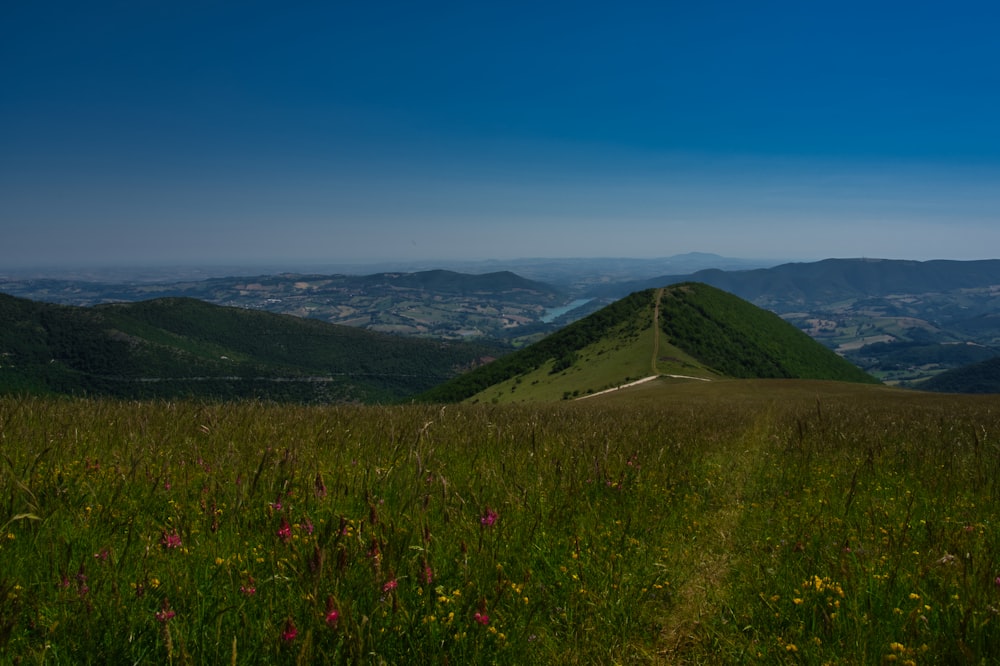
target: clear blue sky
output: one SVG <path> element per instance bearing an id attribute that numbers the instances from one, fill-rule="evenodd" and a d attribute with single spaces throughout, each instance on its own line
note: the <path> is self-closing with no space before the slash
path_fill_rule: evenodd
<path id="1" fill-rule="evenodd" d="M 783 1 L 777 2 L 310 2 L 123 0 L 119 2 L 7 2 L 0 11 L 0 267 L 90 264 L 304 262 L 583 256 L 654 257 L 696 251 L 757 258 L 889 257 L 974 259 L 1000 257 L 1000 6 L 994 2 Z"/>

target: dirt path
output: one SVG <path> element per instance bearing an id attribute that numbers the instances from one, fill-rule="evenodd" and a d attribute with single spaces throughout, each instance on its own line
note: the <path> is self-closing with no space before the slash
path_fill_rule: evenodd
<path id="1" fill-rule="evenodd" d="M 658 288 L 655 295 L 653 321 L 653 348 L 651 362 L 651 375 L 619 386 L 575 398 L 575 400 L 581 400 L 609 393 L 651 381 L 661 377 L 666 377 L 704 381 L 712 381 L 707 378 L 676 374 L 659 374 L 657 363 L 659 355 L 660 330 L 659 321 L 659 311 L 661 298 L 664 292 L 664 288 Z"/>
<path id="2" fill-rule="evenodd" d="M 631 382 L 608 389 L 603 390 L 595 393 L 589 394 L 575 398 L 575 400 L 581 400 L 598 396 L 648 382 L 659 378 L 659 375 L 651 375 Z"/>
<path id="3" fill-rule="evenodd" d="M 651 362 L 651 371 L 653 375 L 658 375 L 658 369 L 657 362 L 659 354 L 659 344 L 660 336 L 659 315 L 660 303 L 664 289 L 662 287 L 656 290 L 654 305 L 653 325 L 654 331 L 653 352 Z"/>
<path id="4" fill-rule="evenodd" d="M 766 457 L 765 451 L 769 438 L 767 417 L 760 417 L 743 432 L 739 455 L 733 456 L 732 448 L 710 456 L 706 468 L 706 482 L 722 494 L 715 509 L 698 517 L 697 523 L 711 528 L 697 534 L 697 547 L 685 552 L 692 544 L 679 540 L 673 541 L 677 550 L 672 556 L 685 567 L 684 581 L 675 592 L 674 603 L 663 618 L 656 664 L 679 664 L 694 663 L 686 656 L 693 652 L 703 654 L 703 650 L 693 649 L 707 639 L 700 629 L 702 618 L 717 614 L 727 601 L 727 582 L 735 555 L 736 534 L 747 506 L 745 498 Z M 692 562 L 691 555 L 696 552 L 696 558 Z"/>

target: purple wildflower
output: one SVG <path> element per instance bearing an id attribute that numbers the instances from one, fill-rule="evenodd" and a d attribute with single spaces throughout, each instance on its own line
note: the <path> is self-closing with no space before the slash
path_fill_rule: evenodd
<path id="1" fill-rule="evenodd" d="M 492 509 L 487 507 L 485 514 L 481 516 L 480 521 L 481 525 L 485 527 L 489 527 L 495 524 L 498 518 L 497 512 Z"/>

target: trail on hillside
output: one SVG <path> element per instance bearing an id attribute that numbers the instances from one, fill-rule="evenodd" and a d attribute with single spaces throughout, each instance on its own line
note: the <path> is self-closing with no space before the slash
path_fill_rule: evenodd
<path id="1" fill-rule="evenodd" d="M 661 333 L 659 323 L 660 302 L 665 289 L 661 287 L 657 289 L 654 301 L 653 326 L 653 345 L 651 363 L 651 374 L 643 378 L 607 389 L 575 398 L 576 401 L 582 400 L 606 394 L 641 384 L 663 377 L 704 381 L 712 381 L 708 378 L 677 374 L 661 374 L 658 370 L 659 346 Z"/>
<path id="2" fill-rule="evenodd" d="M 660 336 L 659 315 L 660 303 L 664 288 L 661 287 L 656 291 L 654 303 L 653 328 L 654 328 L 653 339 L 653 352 L 651 362 L 651 375 L 658 375 L 657 361 L 659 354 L 659 340 Z"/>
<path id="3" fill-rule="evenodd" d="M 574 400 L 578 401 L 610 393 L 658 379 L 660 375 L 651 375 L 631 382 L 593 393 L 584 395 L 576 398 Z"/>
<path id="4" fill-rule="evenodd" d="M 738 446 L 722 448 L 708 455 L 705 467 L 706 475 L 704 481 L 715 495 L 714 508 L 698 516 L 695 525 L 704 526 L 693 537 L 667 540 L 674 546 L 671 557 L 684 572 L 684 580 L 675 591 L 674 603 L 663 618 L 656 663 L 669 664 L 689 664 L 688 654 L 702 652 L 691 649 L 706 639 L 700 632 L 701 618 L 716 614 L 725 603 L 728 590 L 727 582 L 734 557 L 735 535 L 748 505 L 746 498 L 766 459 L 771 420 L 768 414 L 762 414 L 749 424 L 742 435 Z"/>

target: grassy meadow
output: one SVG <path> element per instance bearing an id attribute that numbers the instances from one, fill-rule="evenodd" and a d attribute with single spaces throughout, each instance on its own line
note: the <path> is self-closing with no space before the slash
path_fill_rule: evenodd
<path id="1" fill-rule="evenodd" d="M 1000 399 L 918 394 L 869 386 L 788 380 L 689 382 L 674 379 L 586 401 L 528 405 L 298 406 L 16 398 L 0 400 L 0 663 L 480 663 L 523 664 L 560 663 L 986 663 L 1000 652 Z"/>

